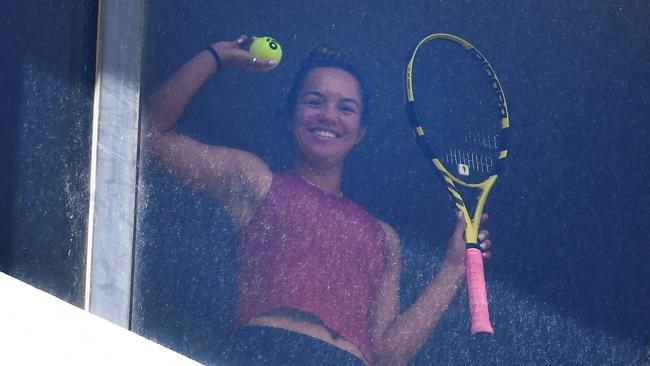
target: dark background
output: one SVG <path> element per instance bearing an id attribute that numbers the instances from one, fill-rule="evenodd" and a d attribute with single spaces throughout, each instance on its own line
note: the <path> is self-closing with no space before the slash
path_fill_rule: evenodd
<path id="1" fill-rule="evenodd" d="M 335 1 L 247 3 L 243 2 L 150 2 L 147 7 L 144 84 L 145 95 L 200 49 L 216 40 L 233 39 L 242 33 L 272 36 L 281 42 L 285 54 L 281 66 L 265 75 L 244 75 L 225 72 L 215 76 L 191 102 L 177 128 L 203 141 L 253 150 L 269 160 L 272 166 L 281 168 L 286 147 L 281 120 L 273 116 L 284 104 L 289 84 L 301 58 L 318 43 L 339 47 L 358 63 L 369 80 L 372 112 L 367 140 L 350 158 L 344 181 L 346 194 L 397 229 L 402 239 L 404 257 L 402 304 L 407 307 L 434 275 L 454 223 L 447 199 L 412 141 L 403 109 L 403 68 L 410 49 L 425 35 L 438 32 L 452 33 L 469 40 L 485 54 L 499 74 L 509 102 L 512 135 L 509 174 L 498 182 L 488 203 L 495 258 L 487 269 L 491 313 L 496 331 L 497 348 L 483 363 L 518 364 L 642 364 L 650 362 L 648 264 L 646 208 L 650 200 L 647 194 L 650 79 L 649 26 L 650 4 L 629 1 L 519 2 L 424 1 L 394 2 Z M 232 254 L 231 234 L 221 212 L 209 200 L 188 193 L 154 167 L 143 170 L 140 209 L 138 279 L 135 288 L 142 292 L 134 318 L 137 331 L 155 337 L 164 337 L 167 343 L 207 361 L 227 329 L 232 303 L 229 259 Z M 465 293 L 460 294 L 413 364 L 467 364 L 469 343 Z"/>
<path id="2" fill-rule="evenodd" d="M 90 140 L 95 62 L 95 44 L 97 24 L 97 1 L 31 1 L 5 1 L 0 12 L 0 45 L 2 49 L 0 60 L 0 86 L 2 90 L 0 101 L 0 171 L 4 172 L 0 180 L 0 270 L 79 306 L 83 303 L 85 248 L 88 205 L 88 185 L 90 153 Z"/>

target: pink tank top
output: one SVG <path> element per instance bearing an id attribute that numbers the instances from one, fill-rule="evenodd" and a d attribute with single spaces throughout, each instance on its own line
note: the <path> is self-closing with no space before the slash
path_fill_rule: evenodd
<path id="1" fill-rule="evenodd" d="M 236 325 L 245 324 L 255 316 L 275 309 L 292 308 L 307 312 L 321 319 L 326 326 L 357 346 L 372 365 L 372 351 L 367 321 L 371 304 L 379 288 L 384 268 L 386 255 L 386 240 L 385 233 L 379 221 L 351 201 L 326 192 L 306 182 L 291 172 L 274 173 L 270 190 L 251 221 L 240 234 L 237 252 L 237 272 L 238 302 L 236 312 Z"/>

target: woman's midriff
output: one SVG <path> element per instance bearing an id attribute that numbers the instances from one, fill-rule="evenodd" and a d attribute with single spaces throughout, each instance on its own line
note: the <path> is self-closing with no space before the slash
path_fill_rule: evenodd
<path id="1" fill-rule="evenodd" d="M 368 365 L 368 363 L 361 352 L 358 347 L 343 337 L 337 336 L 329 329 L 324 325 L 298 314 L 291 314 L 287 313 L 281 314 L 270 313 L 257 316 L 243 326 L 265 326 L 279 328 L 303 334 L 320 340 L 340 349 L 352 354 Z"/>

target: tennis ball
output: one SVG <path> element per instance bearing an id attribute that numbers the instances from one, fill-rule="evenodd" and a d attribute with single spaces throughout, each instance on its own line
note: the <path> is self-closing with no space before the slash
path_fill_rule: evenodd
<path id="1" fill-rule="evenodd" d="M 282 56 L 282 49 L 279 43 L 274 39 L 270 37 L 257 37 L 252 43 L 249 49 L 249 51 L 254 57 L 262 59 L 273 59 L 277 60 L 277 64 L 269 68 L 270 69 L 274 68 L 280 63 Z"/>

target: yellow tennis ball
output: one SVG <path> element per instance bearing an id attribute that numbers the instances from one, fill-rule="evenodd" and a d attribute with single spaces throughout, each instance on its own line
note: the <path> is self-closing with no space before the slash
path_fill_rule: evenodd
<path id="1" fill-rule="evenodd" d="M 270 37 L 259 37 L 254 40 L 249 49 L 249 51 L 254 57 L 262 59 L 273 59 L 277 60 L 277 64 L 269 68 L 270 69 L 276 67 L 280 63 L 282 56 L 282 49 L 279 43 L 274 39 Z"/>

